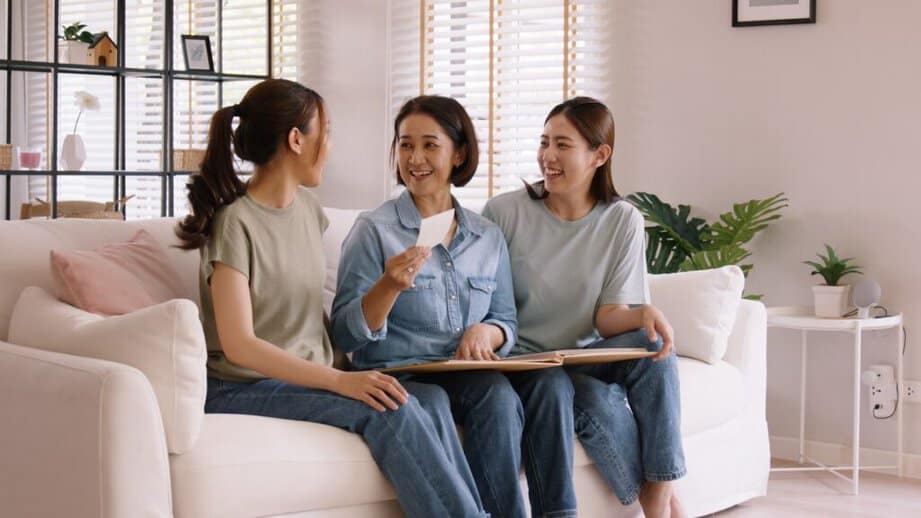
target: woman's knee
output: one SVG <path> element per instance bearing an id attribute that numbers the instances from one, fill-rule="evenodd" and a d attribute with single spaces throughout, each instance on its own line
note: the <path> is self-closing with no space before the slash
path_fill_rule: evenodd
<path id="1" fill-rule="evenodd" d="M 548 402 L 559 401 L 571 404 L 575 391 L 570 377 L 563 368 L 551 368 L 534 371 L 527 383 L 519 388 L 519 392 L 527 391 L 529 397 L 536 397 L 543 401 Z"/>
<path id="2" fill-rule="evenodd" d="M 591 376 L 579 373 L 572 373 L 571 378 L 574 389 L 573 404 L 575 408 L 592 413 L 599 412 L 613 412 L 616 406 L 626 406 L 626 393 L 622 386 L 616 383 L 610 384 Z"/>
<path id="3" fill-rule="evenodd" d="M 413 398 L 418 399 L 418 404 L 425 408 L 433 408 L 450 409 L 450 399 L 445 389 L 438 385 L 429 383 L 409 382 L 405 382 L 404 386 Z"/>

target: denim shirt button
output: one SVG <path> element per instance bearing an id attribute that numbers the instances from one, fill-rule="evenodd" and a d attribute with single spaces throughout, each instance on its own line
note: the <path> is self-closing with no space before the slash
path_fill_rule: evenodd
<path id="1" fill-rule="evenodd" d="M 450 298 L 451 300 L 455 300 L 456 298 L 456 296 L 455 295 L 451 295 Z"/>
<path id="2" fill-rule="evenodd" d="M 449 268 L 453 265 L 452 264 L 451 262 L 447 262 L 446 264 L 445 262 L 445 266 Z"/>
<path id="3" fill-rule="evenodd" d="M 461 328 L 460 327 L 456 327 L 455 330 L 455 332 L 460 332 L 461 330 Z"/>

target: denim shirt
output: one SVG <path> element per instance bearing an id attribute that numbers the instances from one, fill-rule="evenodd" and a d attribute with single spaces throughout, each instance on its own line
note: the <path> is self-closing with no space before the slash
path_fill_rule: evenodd
<path id="1" fill-rule="evenodd" d="M 409 193 L 405 191 L 400 197 L 385 203 L 374 211 L 362 213 L 344 241 L 338 271 L 338 285 L 332 308 L 331 327 L 335 346 L 352 354 L 352 364 L 359 370 L 450 359 L 454 353 L 465 330 L 471 325 L 482 322 L 496 325 L 502 329 L 505 339 L 497 354 L 504 357 L 516 342 L 516 313 L 507 244 L 499 228 L 484 218 L 461 207 L 453 196 L 457 229 L 448 249 L 440 244 L 432 248 L 432 253 L 415 278 L 414 285 L 399 294 L 382 328 L 373 333 L 369 328 L 361 306 L 362 299 L 383 274 L 385 261 L 415 245 L 422 219 Z"/>

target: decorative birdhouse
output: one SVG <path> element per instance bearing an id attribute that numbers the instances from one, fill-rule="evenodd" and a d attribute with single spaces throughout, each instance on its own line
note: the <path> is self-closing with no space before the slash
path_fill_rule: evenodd
<path id="1" fill-rule="evenodd" d="M 107 32 L 103 32 L 93 35 L 93 42 L 89 45 L 87 63 L 93 65 L 100 66 L 113 67 L 117 66 L 117 47 L 115 43 L 109 36 Z"/>

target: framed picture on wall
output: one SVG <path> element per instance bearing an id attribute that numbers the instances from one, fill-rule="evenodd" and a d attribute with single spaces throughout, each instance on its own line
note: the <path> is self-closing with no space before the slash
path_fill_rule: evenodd
<path id="1" fill-rule="evenodd" d="M 210 44 L 210 40 L 208 36 L 182 35 L 182 44 L 186 70 L 191 71 L 203 71 L 214 72 L 214 66 Z"/>
<path id="2" fill-rule="evenodd" d="M 816 0 L 732 0 L 732 26 L 737 27 L 765 25 L 816 23 Z"/>

